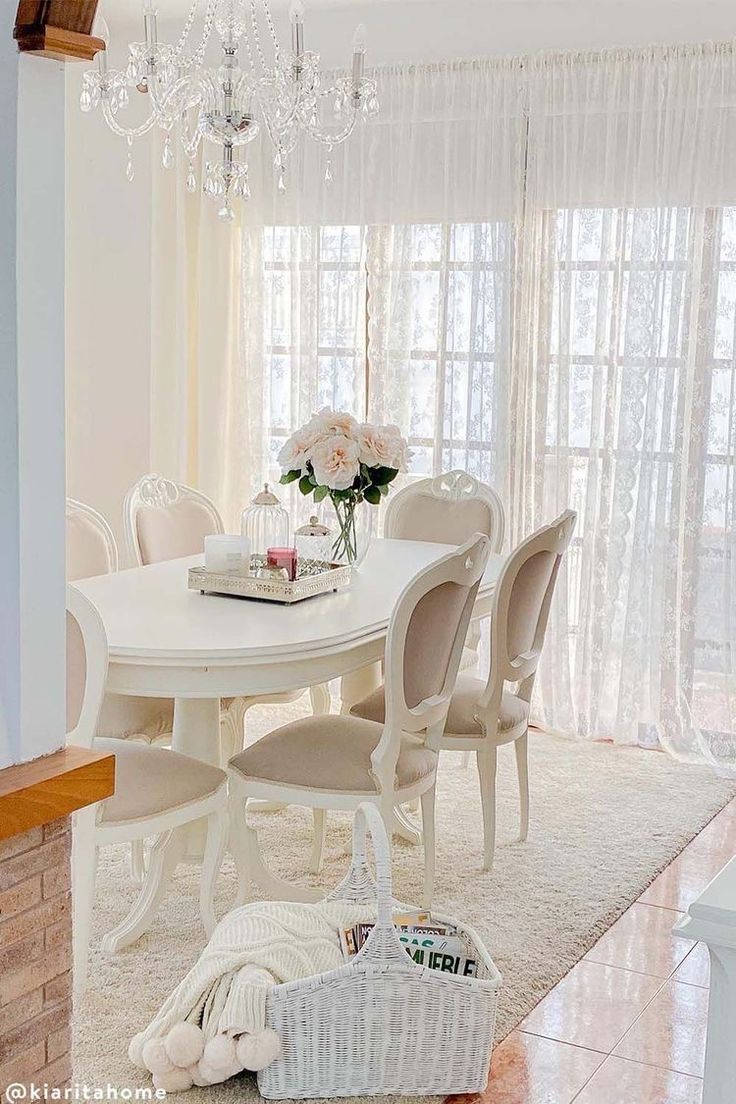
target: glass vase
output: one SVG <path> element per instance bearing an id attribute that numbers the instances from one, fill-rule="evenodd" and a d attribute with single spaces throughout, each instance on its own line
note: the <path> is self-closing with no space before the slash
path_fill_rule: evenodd
<path id="1" fill-rule="evenodd" d="M 375 508 L 364 500 L 345 500 L 337 498 L 331 499 L 332 515 L 330 522 L 333 537 L 332 544 L 332 558 L 333 562 L 359 568 L 365 557 L 371 541 Z"/>

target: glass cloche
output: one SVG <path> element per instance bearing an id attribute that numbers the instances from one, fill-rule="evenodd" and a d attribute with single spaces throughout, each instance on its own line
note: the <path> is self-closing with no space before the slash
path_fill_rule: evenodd
<path id="1" fill-rule="evenodd" d="M 268 548 L 289 546 L 289 515 L 266 482 L 263 489 L 254 499 L 251 505 L 241 513 L 241 535 L 249 538 L 252 555 L 266 556 Z"/>
<path id="2" fill-rule="evenodd" d="M 321 524 L 317 515 L 312 515 L 307 524 L 297 529 L 294 535 L 294 542 L 299 560 L 329 561 L 331 559 L 332 535 L 330 530 L 325 525 Z"/>

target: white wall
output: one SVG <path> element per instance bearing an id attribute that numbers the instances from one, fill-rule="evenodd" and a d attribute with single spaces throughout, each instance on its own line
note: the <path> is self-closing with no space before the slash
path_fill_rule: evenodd
<path id="1" fill-rule="evenodd" d="M 0 501 L 0 768 L 47 754 L 63 746 L 65 733 L 64 496 L 64 79 L 61 64 L 25 55 L 19 58 L 11 36 L 13 11 L 6 5 L 0 24 L 0 186 Z"/>
<path id="2" fill-rule="evenodd" d="M 126 144 L 109 133 L 98 116 L 82 116 L 77 104 L 82 68 L 70 65 L 67 80 L 67 251 L 68 329 L 67 333 L 68 493 L 91 503 L 108 517 L 119 537 L 121 500 L 128 485 L 149 467 L 149 353 L 148 330 L 150 220 L 148 171 L 142 152 L 148 148 L 146 138 L 136 144 L 137 176 L 132 186 L 125 179 Z M 307 45 L 321 52 L 326 65 L 345 64 L 356 23 L 363 21 L 368 28 L 369 64 L 408 60 L 423 61 L 532 52 L 545 49 L 599 49 L 612 46 L 730 39 L 736 29 L 736 15 L 732 0 L 343 0 L 307 0 Z M 139 0 L 102 0 L 101 11 L 108 19 L 112 34 L 111 60 L 118 63 L 128 39 L 140 38 Z M 158 0 L 164 13 L 188 10 L 189 0 Z M 276 20 L 286 30 L 288 0 L 275 0 Z M 174 39 L 184 17 L 168 27 Z"/>
<path id="3" fill-rule="evenodd" d="M 66 187 L 67 269 L 67 491 L 70 496 L 91 504 L 108 518 L 120 542 L 122 536 L 121 505 L 126 489 L 148 469 L 150 245 L 150 146 L 144 139 L 134 148 L 135 180 L 130 184 L 125 175 L 127 144 L 112 134 L 97 114 L 83 114 L 79 108 L 79 92 L 84 66 L 67 66 L 67 158 Z"/>

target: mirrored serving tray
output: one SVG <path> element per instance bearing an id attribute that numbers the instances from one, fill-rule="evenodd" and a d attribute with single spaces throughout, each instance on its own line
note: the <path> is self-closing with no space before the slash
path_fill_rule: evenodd
<path id="1" fill-rule="evenodd" d="M 251 574 L 220 573 L 207 571 L 203 566 L 190 568 L 188 574 L 188 588 L 202 593 L 290 604 L 344 587 L 350 583 L 351 570 L 348 566 L 309 559 L 299 560 L 297 578 L 293 581 L 256 578 L 255 572 L 266 563 L 265 557 L 253 555 L 251 559 Z"/>

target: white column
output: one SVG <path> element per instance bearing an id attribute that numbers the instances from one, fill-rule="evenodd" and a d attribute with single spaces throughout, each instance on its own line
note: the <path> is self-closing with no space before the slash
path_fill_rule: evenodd
<path id="1" fill-rule="evenodd" d="M 6 4 L 0 19 L 0 246 L 0 768 L 54 751 L 63 745 L 65 728 L 64 507 L 65 481 L 64 432 L 64 89 L 62 64 L 45 59 L 19 55 L 11 36 L 16 4 Z"/>
<path id="2" fill-rule="evenodd" d="M 702 1104 L 733 1104 L 736 1081 L 736 1048 L 734 1044 L 736 1028 L 736 857 L 729 862 L 690 906 L 687 915 L 674 929 L 675 934 L 705 943 L 710 951 L 710 984 L 705 1063 Z"/>

